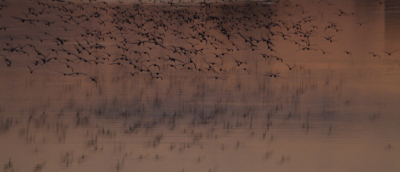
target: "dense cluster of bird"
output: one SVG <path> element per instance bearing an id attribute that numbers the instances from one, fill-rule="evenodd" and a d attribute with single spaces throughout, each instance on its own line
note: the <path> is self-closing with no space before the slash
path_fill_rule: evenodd
<path id="1" fill-rule="evenodd" d="M 12 20 L 23 25 L 19 26 L 1 26 L 1 33 L 4 44 L 0 46 L 5 67 L 13 67 L 18 58 L 23 57 L 27 72 L 33 74 L 40 70 L 59 73 L 63 76 L 85 76 L 97 84 L 98 77 L 93 75 L 88 69 L 98 66 L 117 66 L 130 76 L 145 75 L 150 76 L 154 79 L 162 79 L 164 75 L 171 73 L 192 73 L 220 80 L 227 73 L 254 74 L 260 69 L 254 69 L 248 65 L 256 59 L 274 60 L 291 70 L 296 66 L 291 62 L 286 62 L 276 49 L 276 41 L 284 41 L 298 46 L 298 51 L 319 51 L 323 54 L 329 54 L 312 41 L 322 37 L 328 42 L 335 42 L 335 35 L 343 29 L 337 22 L 326 22 L 322 24 L 316 23 L 318 17 L 306 10 L 303 5 L 286 0 L 274 1 L 228 2 L 206 2 L 159 1 L 154 5 L 140 1 L 129 3 L 121 2 L 113 3 L 96 0 L 74 2 L 61 0 L 46 1 L 42 0 L 32 0 L 23 7 L 21 13 L 2 13 L 2 21 Z M 279 77 L 279 73 L 273 72 L 266 67 L 261 67 L 260 72 L 269 77 Z M 339 16 L 348 17 L 355 14 L 338 9 L 335 13 Z M 9 3 L 5 0 L 1 1 L 1 11 L 7 10 Z M 325 0 L 320 0 L 317 4 L 334 6 Z M 236 56 L 240 52 L 246 52 L 244 56 Z M 377 53 L 369 52 L 375 57 L 380 57 Z M 14 33 L 23 26 L 22 32 Z M 346 54 L 352 55 L 350 51 L 342 51 Z M 386 53 L 390 56 L 395 51 Z"/>

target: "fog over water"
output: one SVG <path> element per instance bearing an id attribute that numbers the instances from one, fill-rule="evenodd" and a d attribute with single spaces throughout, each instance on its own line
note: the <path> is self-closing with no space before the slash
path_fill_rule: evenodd
<path id="1" fill-rule="evenodd" d="M 400 65 L 399 2 L 392 0 L 301 0 L 259 1 L 177 1 L 27 0 L 2 0 L 0 4 L 0 161 L 1 171 L 105 171 L 225 172 L 298 171 L 302 172 L 323 171 L 400 171 L 400 166 Z"/>

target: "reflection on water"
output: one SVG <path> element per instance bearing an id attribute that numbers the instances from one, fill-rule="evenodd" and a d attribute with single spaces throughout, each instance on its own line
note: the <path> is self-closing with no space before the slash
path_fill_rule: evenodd
<path id="1" fill-rule="evenodd" d="M 397 26 L 397 9 L 394 1 L 359 0 L 347 1 L 261 1 L 239 2 L 169 1 L 140 2 L 124 1 L 17 1 L 5 0 L 0 3 L 0 32 L 2 61 L 0 65 L 0 162 L 4 171 L 264 171 L 399 171 L 399 106 L 399 60 Z"/>

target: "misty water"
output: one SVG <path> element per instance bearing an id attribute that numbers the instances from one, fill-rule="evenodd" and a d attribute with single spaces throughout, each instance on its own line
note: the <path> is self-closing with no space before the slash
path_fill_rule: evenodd
<path id="1" fill-rule="evenodd" d="M 320 171 L 400 171 L 400 66 L 399 1 L 345 0 L 216 1 L 170 1 L 34 0 L 5 0 L 0 2 L 0 169 L 7 172 L 15 171 L 142 171 L 188 172 L 297 171 L 301 172 Z"/>

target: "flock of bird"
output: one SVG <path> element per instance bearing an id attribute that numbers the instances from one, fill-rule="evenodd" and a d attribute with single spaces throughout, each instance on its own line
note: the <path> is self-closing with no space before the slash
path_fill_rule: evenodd
<path id="1" fill-rule="evenodd" d="M 300 68 L 292 58 L 288 58 L 282 50 L 295 53 L 308 52 L 322 56 L 342 56 L 353 58 L 358 55 L 351 50 L 345 49 L 334 52 L 322 45 L 336 45 L 340 40 L 340 34 L 347 28 L 339 21 L 357 17 L 356 13 L 340 9 L 333 0 L 309 0 L 327 10 L 335 21 L 323 21 L 316 10 L 291 0 L 243 1 L 226 0 L 216 1 L 184 1 L 180 0 L 128 1 L 113 2 L 101 0 L 31 0 L 24 2 L 14 2 L 10 0 L 0 0 L 0 40 L 1 71 L 5 70 L 20 69 L 32 76 L 47 73 L 62 77 L 80 77 L 85 78 L 97 87 L 103 78 L 93 69 L 110 70 L 118 70 L 128 77 L 144 77 L 159 81 L 168 76 L 187 75 L 203 76 L 212 80 L 225 80 L 227 75 L 260 76 L 271 78 L 284 78 L 279 70 L 291 72 Z M 33 129 L 46 129 L 56 133 L 56 143 L 66 143 L 68 124 L 58 120 L 65 116 L 72 116 L 74 126 L 83 128 L 87 133 L 83 138 L 86 148 L 93 152 L 79 154 L 65 151 L 62 155 L 62 162 L 67 168 L 78 162 L 90 161 L 94 153 L 103 151 L 104 140 L 115 139 L 117 134 L 145 142 L 148 147 L 155 148 L 161 147 L 171 151 L 183 152 L 191 148 L 203 149 L 209 145 L 201 139 L 216 139 L 228 136 L 235 129 L 246 129 L 243 133 L 249 138 L 261 140 L 265 143 L 273 143 L 279 135 L 270 132 L 270 127 L 279 125 L 275 116 L 283 115 L 284 124 L 294 128 L 299 127 L 307 134 L 314 124 L 309 120 L 310 113 L 303 119 L 289 124 L 297 114 L 283 112 L 283 99 L 274 101 L 264 120 L 256 116 L 263 110 L 255 111 L 253 106 L 220 105 L 218 101 L 212 108 L 207 109 L 203 104 L 175 102 L 171 95 L 166 96 L 165 106 L 172 107 L 172 113 L 164 111 L 160 118 L 152 117 L 143 104 L 135 105 L 133 114 L 149 114 L 149 118 L 134 115 L 128 110 L 119 114 L 103 106 L 97 109 L 91 107 L 88 112 L 74 111 L 74 105 L 68 106 L 70 114 L 61 109 L 54 122 L 45 112 L 41 113 L 33 110 L 28 118 L 27 126 L 20 130 L 19 134 L 27 143 L 50 142 Z M 123 150 L 120 144 L 118 150 L 124 154 L 113 168 L 119 172 L 130 158 L 140 162 L 148 160 L 160 161 L 163 157 L 162 153 L 146 154 L 140 152 L 136 155 Z M 234 137 L 234 141 L 218 143 L 218 151 L 239 150 L 247 146 L 242 136 Z M 92 119 L 108 113 L 114 115 L 112 119 L 123 118 L 123 127 L 108 127 Z M 263 153 L 263 160 L 277 157 L 278 164 L 282 165 L 290 160 L 291 156 L 284 154 L 276 156 L 269 150 Z M 384 50 L 380 52 L 372 51 L 364 53 L 372 58 L 384 59 L 398 52 L 398 49 L 388 51 Z M 5 132 L 21 122 L 1 118 L 0 132 Z M 4 171 L 14 170 L 18 161 L 10 157 L 4 165 Z M 319 127 L 329 136 L 335 132 L 331 123 Z M 175 138 L 167 138 L 179 132 L 185 142 L 177 142 Z M 34 171 L 41 171 L 47 163 L 39 162 L 34 167 Z M 159 104 L 158 91 L 152 107 L 147 109 L 156 109 Z M 292 99 L 296 108 L 300 101 L 296 92 Z M 378 6 L 385 5 L 382 0 L 371 0 Z M 196 160 L 197 164 L 205 160 L 200 154 Z M 357 22 L 355 26 L 362 28 L 367 23 Z M 184 117 L 183 113 L 194 114 L 192 119 Z M 137 95 L 138 102 L 150 104 Z M 256 94 L 263 96 L 264 92 L 255 89 Z M 384 149 L 393 149 L 393 145 L 389 144 Z M 90 132 L 90 125 L 97 125 Z M 123 104 L 115 100 L 112 104 Z M 372 120 L 380 116 L 374 114 Z M 288 90 L 290 86 L 281 86 Z M 190 123 L 189 127 L 182 125 Z M 262 106 L 269 104 L 265 101 Z"/>
<path id="2" fill-rule="evenodd" d="M 276 42 L 281 41 L 299 46 L 295 52 L 304 51 L 319 51 L 323 55 L 333 53 L 325 51 L 313 41 L 318 38 L 323 38 L 328 42 L 335 42 L 335 36 L 344 29 L 336 22 L 327 22 L 320 24 L 317 16 L 306 10 L 306 7 L 288 0 L 272 1 L 255 1 L 245 2 L 233 1 L 203 2 L 161 1 L 154 5 L 141 1 L 127 3 L 122 1 L 114 3 L 97 0 L 91 0 L 87 2 L 58 0 L 47 1 L 41 0 L 32 0 L 27 2 L 19 13 L 1 12 L 7 10 L 9 4 L 6 0 L 2 0 L 0 10 L 3 22 L 0 33 L 3 41 L 0 54 L 3 58 L 4 66 L 11 68 L 18 63 L 22 64 L 31 75 L 42 71 L 58 73 L 62 76 L 86 76 L 97 85 L 98 76 L 87 70 L 95 67 L 116 66 L 124 71 L 126 75 L 136 76 L 141 75 L 149 76 L 154 79 L 160 79 L 169 74 L 192 73 L 196 75 L 203 75 L 215 79 L 221 79 L 228 73 L 235 73 L 252 75 L 261 71 L 264 76 L 275 77 L 280 77 L 278 72 L 274 72 L 267 66 L 261 66 L 257 69 L 252 68 L 249 64 L 259 60 L 274 60 L 291 70 L 296 67 L 293 62 L 287 61 L 279 53 L 276 46 Z M 334 14 L 343 17 L 351 17 L 354 13 L 337 9 Z M 315 3 L 326 6 L 335 6 L 326 0 L 321 0 Z M 19 23 L 19 26 L 6 25 L 8 20 Z M 375 57 L 381 57 L 377 53 L 369 52 Z M 352 55 L 351 51 L 343 51 L 344 54 Z M 389 56 L 396 51 L 384 52 Z M 285 10 L 277 10 L 278 5 Z M 245 57 L 237 54 L 246 53 Z M 364 23 L 357 23 L 360 27 Z M 22 28 L 23 32 L 16 32 Z"/>

